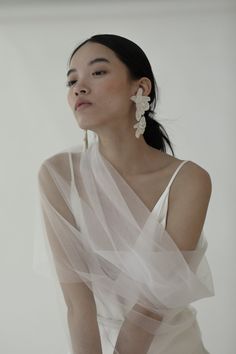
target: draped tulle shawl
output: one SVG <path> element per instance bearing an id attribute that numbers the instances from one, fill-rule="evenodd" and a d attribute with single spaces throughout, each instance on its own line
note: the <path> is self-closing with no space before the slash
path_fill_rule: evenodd
<path id="1" fill-rule="evenodd" d="M 174 333 L 189 326 L 188 320 L 169 324 L 170 314 L 177 314 L 192 302 L 214 294 L 211 272 L 205 254 L 207 243 L 203 231 L 199 239 L 196 249 L 189 251 L 180 251 L 170 235 L 158 221 L 158 216 L 155 211 L 149 211 L 139 197 L 118 172 L 100 153 L 97 141 L 87 151 L 82 152 L 81 146 L 74 146 L 50 157 L 44 161 L 40 167 L 38 176 L 39 188 L 40 220 L 36 229 L 34 260 L 34 268 L 37 272 L 52 278 L 56 276 L 58 283 L 77 283 L 84 282 L 93 293 L 97 306 L 97 316 L 103 317 L 115 322 L 122 323 L 125 319 L 134 323 L 145 331 L 157 336 L 166 333 Z M 155 314 L 162 317 L 162 321 L 158 320 Z M 138 310 L 141 308 L 148 312 Z"/>

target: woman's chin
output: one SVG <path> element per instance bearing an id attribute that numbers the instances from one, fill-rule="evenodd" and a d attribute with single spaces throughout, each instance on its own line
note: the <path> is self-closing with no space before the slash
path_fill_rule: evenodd
<path id="1" fill-rule="evenodd" d="M 95 131 L 102 129 L 102 127 L 107 125 L 109 121 L 110 120 L 105 117 L 101 117 L 101 118 L 97 116 L 96 117 L 87 115 L 82 116 L 82 115 L 80 116 L 76 116 L 76 119 L 78 126 L 81 128 L 79 129 Z"/>
<path id="2" fill-rule="evenodd" d="M 95 125 L 94 120 L 83 117 L 84 118 L 80 117 L 78 118 L 77 116 L 76 120 L 78 125 L 80 129 L 88 130 L 92 130 L 98 128 L 99 124 L 97 120 Z"/>
<path id="3" fill-rule="evenodd" d="M 79 122 L 77 121 L 79 128 L 85 130 L 93 130 L 93 127 L 95 130 L 95 125 L 93 124 L 85 124 L 85 122 L 81 122 L 81 121 Z"/>

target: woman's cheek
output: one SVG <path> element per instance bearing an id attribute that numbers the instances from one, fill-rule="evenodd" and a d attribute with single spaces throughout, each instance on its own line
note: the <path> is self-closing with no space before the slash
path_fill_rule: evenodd
<path id="1" fill-rule="evenodd" d="M 124 88 L 125 83 L 117 77 L 112 79 L 106 80 L 104 80 L 104 82 L 102 84 L 103 89 L 109 93 L 116 93 L 120 92 L 120 90 Z"/>

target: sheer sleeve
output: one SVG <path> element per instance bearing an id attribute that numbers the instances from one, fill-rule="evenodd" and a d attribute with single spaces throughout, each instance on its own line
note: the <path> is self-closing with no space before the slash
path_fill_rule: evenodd
<path id="1" fill-rule="evenodd" d="M 80 242 L 80 233 L 79 228 L 74 218 L 70 203 L 70 179 L 68 161 L 65 157 L 65 153 L 45 161 L 40 167 L 38 175 L 38 181 L 40 201 L 40 215 L 44 231 L 45 250 L 48 250 L 41 257 L 44 259 L 51 256 L 58 278 L 61 283 L 82 282 L 83 280 L 77 271 L 79 262 L 79 267 L 80 271 L 84 270 L 86 274 L 88 270 L 86 265 L 85 252 Z M 73 259 L 73 253 L 75 257 Z"/>
<path id="2" fill-rule="evenodd" d="M 51 262 L 50 267 L 46 270 L 50 272 L 49 276 L 56 278 L 64 297 L 64 305 L 67 304 L 67 320 L 63 324 L 65 334 L 67 334 L 68 345 L 68 349 L 72 353 L 94 353 L 101 354 L 101 344 L 96 314 L 96 305 L 93 293 L 90 288 L 90 283 L 88 279 L 84 282 L 83 274 L 89 275 L 89 270 L 87 264 L 87 252 L 81 241 L 80 229 L 75 220 L 71 206 L 70 194 L 71 192 L 71 172 L 68 163 L 68 154 L 60 154 L 43 162 L 38 173 L 38 187 L 40 199 L 40 212 L 43 229 L 43 234 L 40 236 L 44 238 L 44 254 L 37 253 L 41 261 L 45 266 L 45 259 Z M 90 332 L 86 331 L 86 327 L 90 329 Z"/>

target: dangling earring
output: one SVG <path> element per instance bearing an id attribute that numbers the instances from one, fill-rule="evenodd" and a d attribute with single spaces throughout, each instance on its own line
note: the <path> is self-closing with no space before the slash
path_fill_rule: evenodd
<path id="1" fill-rule="evenodd" d="M 83 145 L 83 151 L 86 151 L 88 148 L 88 137 L 87 128 L 84 132 Z"/>
<path id="2" fill-rule="evenodd" d="M 139 88 L 136 95 L 135 96 L 131 96 L 130 99 L 136 103 L 136 119 L 138 122 L 132 127 L 136 128 L 136 130 L 135 134 L 136 138 L 139 138 L 140 135 L 144 133 L 146 126 L 146 120 L 144 114 L 145 111 L 149 109 L 150 105 L 149 105 L 148 101 L 150 101 L 150 97 L 148 96 L 142 96 L 143 90 L 142 88 Z"/>

